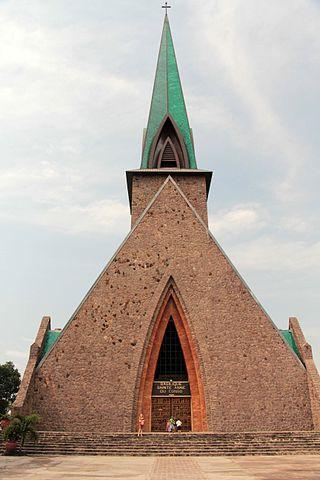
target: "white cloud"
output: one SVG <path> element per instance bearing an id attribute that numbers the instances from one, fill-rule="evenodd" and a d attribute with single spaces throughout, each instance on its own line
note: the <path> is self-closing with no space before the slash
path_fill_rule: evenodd
<path id="1" fill-rule="evenodd" d="M 268 209 L 259 204 L 239 204 L 227 209 L 223 209 L 209 217 L 209 225 L 213 235 L 217 237 L 222 246 L 226 245 L 228 253 L 240 269 L 280 271 L 316 271 L 320 266 L 320 243 L 318 237 L 314 237 L 314 233 L 319 231 L 319 219 L 312 215 L 286 214 L 273 208 Z M 311 238 L 306 239 L 308 233 Z"/>
<path id="2" fill-rule="evenodd" d="M 36 169 L 22 167 L 14 169 L 4 169 L 0 178 L 0 219 L 13 222 L 44 226 L 50 229 L 62 231 L 66 233 L 79 234 L 86 233 L 95 234 L 122 233 L 129 229 L 129 209 L 127 204 L 123 204 L 115 198 L 109 198 L 100 200 L 89 197 L 94 197 L 88 188 L 89 183 L 97 184 L 98 180 L 92 172 L 64 167 L 59 168 L 56 164 L 48 162 L 41 162 Z M 112 176 L 108 176 L 108 182 L 112 181 Z"/>
<path id="3" fill-rule="evenodd" d="M 288 96 L 287 104 L 290 111 L 290 89 L 284 90 L 284 83 L 292 84 L 292 70 L 299 73 L 299 80 L 306 83 L 308 76 L 301 67 L 301 51 L 311 49 L 310 63 L 313 67 L 313 76 L 320 72 L 316 52 L 320 52 L 320 38 L 318 34 L 320 23 L 319 11 L 309 3 L 293 0 L 290 6 L 290 21 L 283 21 L 288 15 L 288 6 L 286 1 L 281 5 L 277 2 L 261 2 L 249 1 L 244 5 L 242 1 L 227 2 L 218 0 L 214 5 L 205 2 L 197 7 L 196 14 L 199 41 L 203 43 L 202 50 L 207 55 L 207 68 L 213 78 L 218 75 L 227 93 L 227 98 L 214 99 L 220 106 L 224 103 L 225 114 L 217 116 L 222 119 L 220 128 L 229 130 L 231 138 L 240 145 L 240 137 L 247 143 L 247 149 L 256 150 L 262 156 L 268 156 L 268 163 L 279 170 L 278 175 L 269 185 L 270 192 L 281 202 L 298 201 L 310 194 L 299 183 L 301 173 L 306 164 L 316 159 L 315 153 L 302 135 L 298 135 L 290 129 L 291 119 L 284 116 L 284 112 L 276 101 L 280 89 Z M 232 116 L 227 111 L 230 97 L 235 98 L 231 104 L 241 110 L 241 115 Z M 301 17 L 306 23 L 306 28 L 301 29 Z M 213 111 L 212 119 L 215 123 L 216 117 Z M 252 157 L 256 163 L 258 158 Z"/>
<path id="4" fill-rule="evenodd" d="M 9 358 L 18 359 L 27 359 L 28 355 L 28 353 L 27 351 L 11 350 L 6 350 L 5 353 Z"/>
<path id="5" fill-rule="evenodd" d="M 288 215 L 285 217 L 280 219 L 279 227 L 293 233 L 302 233 L 313 232 L 314 228 L 318 222 L 318 219 L 309 216 L 304 217 L 300 216 L 292 216 Z"/>
<path id="6" fill-rule="evenodd" d="M 125 233 L 129 228 L 129 207 L 116 200 L 107 199 L 105 200 L 96 201 L 83 205 L 69 203 L 57 205 L 50 205 L 43 208 L 28 209 L 28 216 L 23 208 L 17 209 L 11 212 L 1 211 L 0 218 L 11 221 L 46 227 L 50 230 L 55 230 L 70 234 L 89 234 L 102 235 L 118 233 Z"/>
<path id="7" fill-rule="evenodd" d="M 49 208 L 44 215 L 34 216 L 33 221 L 38 224 L 66 232 L 66 233 L 79 234 L 85 233 L 96 234 L 107 234 L 123 232 L 129 228 L 129 207 L 117 201 L 109 200 L 101 200 L 83 206 L 79 205 L 58 206 Z"/>
<path id="8" fill-rule="evenodd" d="M 14 365 L 18 370 L 21 375 L 23 375 L 28 359 L 29 355 L 29 346 L 24 350 L 26 351 L 12 349 L 8 349 L 1 352 L 0 357 L 0 364 L 4 363 L 8 361 L 12 361 Z M 30 345 L 32 344 L 34 340 L 30 341 Z"/>
<path id="9" fill-rule="evenodd" d="M 210 228 L 214 235 L 231 235 L 235 237 L 241 233 L 256 232 L 260 230 L 266 223 L 266 214 L 259 204 L 241 204 L 233 206 L 230 210 L 224 209 L 211 216 L 209 220 Z"/>
<path id="10" fill-rule="evenodd" d="M 35 114 L 40 115 L 44 114 L 43 108 L 50 109 L 51 115 L 58 112 L 72 115 L 76 106 L 80 107 L 90 96 L 92 102 L 99 101 L 124 100 L 138 95 L 137 84 L 131 81 L 127 75 L 122 75 L 109 68 L 108 62 L 103 65 L 93 62 L 85 64 L 84 59 L 79 53 L 79 49 L 84 45 L 92 43 L 94 36 L 98 35 L 94 28 L 84 28 L 76 25 L 69 28 L 52 28 L 47 19 L 42 23 L 35 24 L 21 21 L 3 10 L 0 22 L 2 43 L 7 47 L 1 50 L 1 62 L 3 70 L 1 96 L 2 109 L 0 114 L 4 120 L 13 117 L 25 117 Z M 110 32 L 100 32 L 100 41 L 110 41 Z M 109 54 L 113 54 L 114 50 L 110 49 Z M 65 48 L 68 43 L 69 49 Z"/>
<path id="11" fill-rule="evenodd" d="M 11 208 L 17 205 L 22 199 L 24 204 L 33 201 L 39 204 L 51 203 L 54 204 L 68 202 L 84 198 L 84 191 L 88 196 L 88 187 L 96 186 L 103 181 L 104 177 L 99 179 L 98 172 L 93 173 L 89 166 L 79 166 L 78 169 L 72 165 L 59 165 L 54 161 L 41 161 L 35 166 L 26 167 L 24 166 L 13 168 L 5 168 L 1 169 L 0 182 L 0 201 L 4 202 L 10 200 Z M 112 175 L 109 175 L 108 182 L 112 181 Z"/>
<path id="12" fill-rule="evenodd" d="M 232 246 L 228 249 L 231 257 L 240 268 L 253 270 L 280 271 L 285 271 L 287 276 L 299 271 L 307 272 L 311 270 L 316 271 L 320 268 L 320 242 L 290 241 L 283 240 L 279 237 L 269 236 L 264 236 L 250 241 L 243 242 Z"/>

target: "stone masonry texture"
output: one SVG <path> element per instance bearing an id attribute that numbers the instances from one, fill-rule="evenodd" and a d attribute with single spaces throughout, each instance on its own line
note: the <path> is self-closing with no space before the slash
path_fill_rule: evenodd
<path id="1" fill-rule="evenodd" d="M 310 345 L 306 342 L 305 338 L 298 321 L 294 316 L 289 319 L 289 327 L 292 332 L 301 357 L 306 369 L 309 389 L 309 393 L 313 418 L 314 428 L 318 430 L 320 429 L 320 379 L 315 363 L 313 359 L 312 349 Z"/>
<path id="2" fill-rule="evenodd" d="M 132 211 L 132 227 L 150 202 L 165 180 L 166 176 L 162 174 L 144 175 L 137 173 L 133 176 L 132 187 L 132 203 L 131 207 Z M 204 175 L 194 174 L 184 175 L 180 174 L 176 171 L 171 173 L 174 180 L 179 186 L 188 199 L 192 206 L 196 209 L 198 214 L 206 224 L 208 223 L 207 208 L 207 204 L 206 183 Z"/>
<path id="3" fill-rule="evenodd" d="M 205 399 L 208 430 L 222 432 L 240 431 L 311 430 L 313 426 L 306 369 L 288 346 L 208 231 L 203 199 L 196 214 L 194 195 L 182 181 L 158 176 L 148 179 L 142 188 L 136 185 L 133 189 L 134 216 L 138 216 L 151 200 L 151 192 L 161 188 L 144 215 L 134 227 L 61 334 L 53 348 L 36 369 L 28 389 L 26 403 L 28 409 L 39 413 L 42 419 L 41 428 L 49 430 L 118 432 L 128 432 L 135 428 L 138 414 L 137 403 L 146 348 L 150 335 L 150 330 L 160 298 L 170 279 L 174 281 L 179 293 L 192 336 L 199 363 Z M 204 187 L 203 179 L 199 178 L 190 188 L 201 192 Z M 143 190 L 148 191 L 151 184 L 150 193 L 139 196 Z"/>
<path id="4" fill-rule="evenodd" d="M 29 388 L 33 381 L 38 359 L 41 353 L 47 331 L 49 330 L 51 325 L 51 321 L 50 317 L 43 317 L 41 322 L 39 328 L 35 341 L 30 348 L 30 352 L 28 362 L 26 366 L 21 384 L 16 399 L 14 403 L 14 407 L 18 412 L 19 409 L 32 410 L 32 404 L 33 398 L 28 394 Z"/>

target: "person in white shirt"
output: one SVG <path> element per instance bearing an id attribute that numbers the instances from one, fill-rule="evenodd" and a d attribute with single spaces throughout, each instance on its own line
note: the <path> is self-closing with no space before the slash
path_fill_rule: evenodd
<path id="1" fill-rule="evenodd" d="M 182 427 L 182 422 L 179 418 L 177 421 L 176 419 L 176 423 L 177 431 L 180 432 Z"/>

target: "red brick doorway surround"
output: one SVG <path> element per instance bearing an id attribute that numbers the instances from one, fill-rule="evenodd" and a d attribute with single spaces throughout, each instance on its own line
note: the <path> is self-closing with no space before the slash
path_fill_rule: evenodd
<path id="1" fill-rule="evenodd" d="M 204 392 L 200 374 L 200 367 L 190 329 L 180 301 L 174 289 L 173 285 L 170 285 L 159 309 L 157 316 L 146 351 L 143 370 L 142 371 L 139 394 L 137 417 L 137 423 L 139 414 L 142 412 L 145 418 L 145 431 L 151 431 L 151 424 L 152 388 L 159 354 L 163 339 L 170 317 L 172 317 L 179 337 L 186 365 L 190 387 L 191 395 L 191 425 L 192 431 L 208 431 L 207 422 Z"/>

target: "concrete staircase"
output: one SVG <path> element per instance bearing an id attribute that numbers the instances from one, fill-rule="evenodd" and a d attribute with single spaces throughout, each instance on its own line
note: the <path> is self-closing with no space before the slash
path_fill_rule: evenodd
<path id="1" fill-rule="evenodd" d="M 24 453 L 32 455 L 77 455 L 152 456 L 229 456 L 264 455 L 320 454 L 320 432 L 279 432 L 247 433 L 176 433 L 172 434 L 164 433 L 149 433 L 140 438 L 135 433 L 119 433 L 109 434 L 54 432 L 39 432 L 39 440 L 37 444 L 27 443 L 24 448 Z"/>

